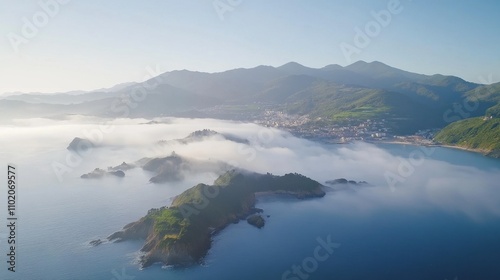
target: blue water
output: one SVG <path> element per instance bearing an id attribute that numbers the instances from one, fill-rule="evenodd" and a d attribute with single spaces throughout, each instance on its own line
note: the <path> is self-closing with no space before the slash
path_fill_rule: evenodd
<path id="1" fill-rule="evenodd" d="M 451 164 L 465 166 L 470 166 L 485 170 L 496 169 L 500 168 L 500 159 L 491 158 L 475 152 L 455 149 L 451 148 L 433 147 L 426 147 L 411 145 L 389 144 L 381 143 L 376 145 L 382 148 L 394 155 L 405 157 L 408 157 L 413 151 L 419 151 L 427 157 L 437 160 L 446 162 Z"/>
<path id="2" fill-rule="evenodd" d="M 136 261 L 143 242 L 108 243 L 93 248 L 88 245 L 89 240 L 103 238 L 142 216 L 151 208 L 170 204 L 168 199 L 200 181 L 210 183 L 214 178 L 206 174 L 175 185 L 158 185 L 146 184 L 149 175 L 138 169 L 127 173 L 127 180 L 111 179 L 86 181 L 70 177 L 60 184 L 49 171 L 43 158 L 55 158 L 55 153 L 19 163 L 20 180 L 17 273 L 9 273 L 4 266 L 6 246 L 4 234 L 0 244 L 1 260 L 0 279 L 182 279 L 282 279 L 282 275 L 294 265 L 301 265 L 307 257 L 312 257 L 319 244 L 318 238 L 325 240 L 330 236 L 330 240 L 340 245 L 323 261 L 317 261 L 317 267 L 306 273 L 301 267 L 304 277 L 290 276 L 285 279 L 500 279 L 500 220 L 497 215 L 488 215 L 483 219 L 475 219 L 459 213 L 427 205 L 423 207 L 403 207 L 393 204 L 371 207 L 364 212 L 360 206 L 350 205 L 349 201 L 356 202 L 358 194 L 354 192 L 329 192 L 325 198 L 300 201 L 290 198 L 260 197 L 257 207 L 265 209 L 264 215 L 270 215 L 264 228 L 259 230 L 243 222 L 229 226 L 214 238 L 213 246 L 202 265 L 183 269 L 167 268 L 156 265 L 141 271 Z M 472 167 L 478 170 L 499 174 L 500 161 L 473 153 L 444 148 L 437 148 L 428 158 L 455 166 Z M 407 157 L 416 147 L 412 146 L 380 144 L 379 147 L 396 156 Z M 6 219 L 2 210 L 0 220 Z"/>

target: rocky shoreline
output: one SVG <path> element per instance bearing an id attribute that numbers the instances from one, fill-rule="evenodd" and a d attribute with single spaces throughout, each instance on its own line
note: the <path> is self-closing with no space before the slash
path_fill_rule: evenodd
<path id="1" fill-rule="evenodd" d="M 455 149 L 477 153 L 488 157 L 500 159 L 500 151 L 496 150 L 477 149 L 465 147 L 457 145 L 450 145 L 437 143 L 427 144 L 423 144 L 416 142 L 411 142 L 391 141 L 373 141 L 367 143 L 372 143 L 376 144 L 377 143 L 394 144 L 399 145 L 409 145 L 421 147 L 441 147 L 446 148 Z"/>
<path id="2" fill-rule="evenodd" d="M 299 174 L 289 174 L 282 176 L 266 175 L 233 170 L 219 177 L 212 186 L 200 184 L 191 188 L 175 198 L 170 207 L 163 207 L 159 209 L 151 209 L 146 216 L 135 222 L 128 224 L 121 230 L 110 235 L 107 240 L 116 242 L 141 239 L 146 241 L 141 249 L 144 254 L 141 258 L 140 262 L 143 268 L 159 262 L 166 265 L 187 266 L 199 263 L 208 252 L 212 242 L 212 237 L 232 223 L 237 223 L 264 210 L 255 208 L 256 200 L 256 194 L 281 194 L 292 195 L 299 199 L 322 197 L 326 194 L 322 189 L 324 186 L 317 182 Z M 209 187 L 218 191 L 217 195 L 205 201 L 199 199 Z M 263 227 L 262 217 L 258 214 L 259 218 L 252 218 L 258 228 Z"/>

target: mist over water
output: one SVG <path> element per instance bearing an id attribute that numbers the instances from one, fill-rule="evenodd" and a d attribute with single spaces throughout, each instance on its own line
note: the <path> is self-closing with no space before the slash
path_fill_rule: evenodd
<path id="1" fill-rule="evenodd" d="M 113 279 L 113 269 L 119 272 L 124 268 L 139 279 L 213 279 L 217 274 L 240 279 L 281 279 L 282 273 L 312 253 L 318 236 L 332 235 L 342 246 L 309 279 L 323 279 L 335 272 L 341 280 L 355 276 L 367 279 L 383 275 L 391 279 L 402 274 L 398 268 L 386 267 L 394 273 L 382 273 L 375 267 L 385 265 L 370 257 L 355 254 L 369 253 L 386 255 L 393 261 L 399 260 L 389 254 L 395 248 L 405 252 L 404 246 L 414 250 L 420 246 L 439 246 L 452 233 L 457 236 L 441 245 L 447 253 L 438 256 L 450 258 L 448 267 L 433 268 L 432 277 L 446 272 L 467 275 L 466 271 L 458 271 L 462 261 L 460 249 L 451 249 L 465 241 L 477 243 L 477 252 L 465 246 L 463 253 L 480 252 L 485 256 L 494 257 L 485 244 L 468 238 L 483 238 L 493 248 L 499 247 L 499 240 L 489 238 L 499 233 L 500 201 L 500 161 L 475 154 L 451 149 L 362 143 L 328 145 L 297 138 L 286 132 L 253 124 L 206 119 L 157 119 L 152 123 L 145 119 L 124 119 L 110 120 L 80 116 L 74 116 L 64 120 L 42 119 L 15 120 L 12 124 L 0 126 L 1 165 L 6 167 L 7 163 L 17 164 L 19 171 L 19 275 L 29 279 Z M 212 183 L 218 176 L 213 173 L 189 174 L 185 180 L 176 183 L 152 184 L 147 181 L 153 174 L 138 168 L 127 171 L 124 178 L 111 177 L 95 180 L 82 180 L 79 176 L 94 169 L 134 162 L 144 157 L 164 157 L 174 152 L 183 157 L 205 160 L 219 160 L 251 171 L 281 175 L 292 172 L 300 173 L 320 182 L 340 178 L 358 181 L 367 181 L 369 185 L 328 192 L 323 199 L 299 201 L 287 198 L 260 198 L 258 206 L 271 216 L 263 230 L 257 230 L 244 223 L 230 226 L 214 238 L 214 245 L 206 259 L 206 265 L 183 270 L 163 269 L 158 265 L 140 272 L 135 261 L 142 242 L 128 242 L 90 247 L 88 241 L 103 238 L 145 215 L 148 209 L 168 205 L 171 198 L 198 183 Z M 192 132 L 200 129 L 209 129 L 247 139 L 248 144 L 234 142 L 218 136 L 186 144 L 170 142 L 166 145 L 156 145 L 158 141 L 184 138 Z M 65 150 L 74 137 L 88 138 L 95 146 L 80 153 Z M 402 162 L 409 162 L 416 151 L 424 155 L 413 167 L 413 172 L 401 172 Z M 412 257 L 416 263 L 430 261 L 432 253 L 418 249 L 422 255 Z M 386 177 L 388 171 L 401 177 L 392 188 Z M 412 256 L 408 255 L 404 263 L 401 255 L 397 266 L 410 267 Z M 54 170 L 55 163 L 68 167 L 63 172 Z M 360 256 L 358 267 L 348 263 Z M 371 274 L 360 275 L 361 268 L 366 268 Z M 482 262 L 483 269 L 489 269 L 487 262 Z M 0 207 L 5 209 L 5 201 L 0 201 Z M 50 260 L 42 256 L 48 253 L 52 256 Z M 0 218 L 5 219 L 5 211 L 1 211 Z M 420 241 L 416 236 L 429 236 Z M 7 245 L 2 237 L 2 249 Z M 451 251 L 459 255 L 455 260 Z M 452 279 L 457 275 L 444 275 Z M 417 272 L 410 275 L 425 275 Z"/>

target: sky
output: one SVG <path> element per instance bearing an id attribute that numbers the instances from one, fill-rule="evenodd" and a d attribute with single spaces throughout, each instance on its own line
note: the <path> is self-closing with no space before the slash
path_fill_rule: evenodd
<path id="1" fill-rule="evenodd" d="M 455 0 L 315 0 L 150 0 L 146 1 L 114 0 L 99 1 L 95 0 L 0 0 L 0 92 L 59 92 L 75 90 L 89 90 L 112 86 L 123 82 L 142 81 L 151 77 L 150 68 L 163 72 L 184 69 L 208 72 L 218 72 L 236 68 L 247 68 L 263 65 L 279 66 L 291 61 L 316 68 L 331 64 L 348 65 L 358 60 L 383 62 L 394 67 L 417 73 L 455 75 L 472 82 L 491 83 L 500 81 L 500 38 L 498 34 L 500 2 L 491 0 L 477 1 Z"/>

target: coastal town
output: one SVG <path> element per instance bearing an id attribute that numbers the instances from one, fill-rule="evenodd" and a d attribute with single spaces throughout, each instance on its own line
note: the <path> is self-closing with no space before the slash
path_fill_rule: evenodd
<path id="1" fill-rule="evenodd" d="M 256 123 L 268 127 L 272 127 L 286 130 L 299 137 L 318 140 L 328 143 L 336 143 L 341 144 L 356 141 L 379 142 L 395 142 L 424 145 L 430 145 L 435 144 L 432 139 L 439 129 L 428 129 L 419 131 L 412 135 L 397 135 L 392 132 L 385 119 L 376 120 L 368 119 L 363 121 L 351 119 L 347 119 L 341 123 L 334 123 L 328 122 L 321 126 L 313 126 L 307 124 L 312 120 L 307 116 L 290 115 L 281 111 L 266 110 L 260 119 L 255 120 Z"/>

